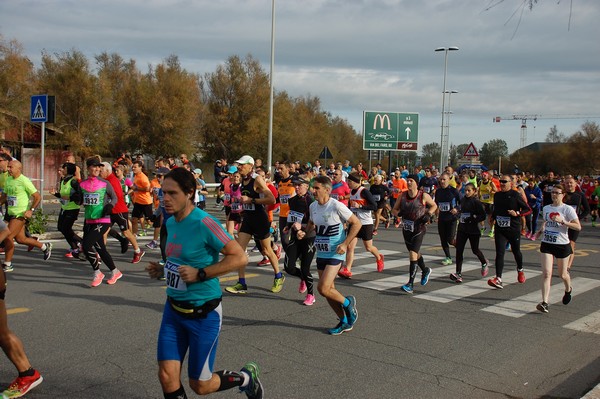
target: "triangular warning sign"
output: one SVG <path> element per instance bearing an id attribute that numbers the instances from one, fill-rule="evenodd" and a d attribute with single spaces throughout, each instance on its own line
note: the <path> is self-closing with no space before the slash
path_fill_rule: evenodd
<path id="1" fill-rule="evenodd" d="M 44 110 L 40 100 L 38 100 L 36 105 L 35 108 L 34 112 L 32 116 L 32 119 L 45 119 Z"/>
<path id="2" fill-rule="evenodd" d="M 473 143 L 471 142 L 467 148 L 463 155 L 465 157 L 479 157 L 478 152 Z"/>

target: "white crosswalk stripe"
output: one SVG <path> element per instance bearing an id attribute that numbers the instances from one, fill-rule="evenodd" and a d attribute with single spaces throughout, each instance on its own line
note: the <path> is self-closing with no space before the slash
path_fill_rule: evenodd
<path id="1" fill-rule="evenodd" d="M 539 289 L 528 294 L 513 298 L 510 300 L 502 302 L 492 306 L 487 307 L 481 310 L 488 312 L 516 318 L 521 317 L 532 312 L 537 312 L 535 305 L 541 301 L 541 294 Z M 600 286 L 600 280 L 584 278 L 572 278 L 573 293 L 573 297 Z M 561 281 L 560 283 L 552 285 L 548 304 L 555 304 L 561 302 L 564 292 L 564 286 Z"/>
<path id="2" fill-rule="evenodd" d="M 588 333 L 600 334 L 600 310 L 599 310 L 591 314 L 576 320 L 563 326 L 565 328 Z"/>

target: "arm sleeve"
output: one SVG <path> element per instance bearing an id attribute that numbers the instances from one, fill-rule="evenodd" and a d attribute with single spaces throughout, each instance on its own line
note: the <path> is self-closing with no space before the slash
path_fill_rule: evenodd
<path id="1" fill-rule="evenodd" d="M 370 210 L 372 211 L 377 209 L 377 205 L 373 197 L 373 196 L 369 190 L 364 189 L 362 190 L 361 191 L 361 195 L 366 201 L 366 202 L 364 206 L 362 206 L 362 210 Z"/>

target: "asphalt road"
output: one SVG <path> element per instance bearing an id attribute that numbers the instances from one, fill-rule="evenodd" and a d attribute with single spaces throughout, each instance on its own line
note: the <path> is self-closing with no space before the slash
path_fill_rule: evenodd
<path id="1" fill-rule="evenodd" d="M 523 242 L 527 282 L 517 284 L 512 255 L 507 253 L 504 290 L 491 289 L 481 277 L 476 259 L 467 246 L 464 283 L 458 286 L 447 278 L 451 268 L 441 266 L 442 253 L 434 225 L 427 234 L 423 251 L 427 264 L 435 269 L 428 286 L 415 286 L 415 295 L 402 294 L 399 287 L 406 282 L 407 254 L 399 229 L 381 230 L 374 243 L 386 255 L 386 270 L 377 274 L 373 258 L 360 247 L 353 280 L 337 281 L 340 292 L 357 297 L 359 318 L 353 331 L 334 337 L 325 332 L 338 321 L 321 296 L 313 307 L 302 306 L 303 295 L 298 293 L 298 280 L 289 276 L 281 294 L 271 294 L 272 274 L 270 267 L 256 267 L 259 255 L 251 252 L 248 281 L 250 292 L 243 297 L 224 293 L 224 319 L 215 368 L 239 369 L 246 361 L 255 360 L 260 364 L 267 398 L 578 398 L 600 382 L 600 272 L 598 268 L 598 242 L 600 231 L 584 222 L 573 272 L 574 298 L 567 307 L 559 303 L 562 296 L 561 280 L 554 278 L 550 314 L 539 314 L 534 307 L 540 300 L 540 287 L 538 243 Z M 146 261 L 159 259 L 158 251 L 148 250 L 141 264 L 131 265 L 132 251 L 122 256 L 115 241 L 108 244 L 124 277 L 115 285 L 90 288 L 91 268 L 88 263 L 64 258 L 65 240 L 56 240 L 51 260 L 43 261 L 41 252 L 18 246 L 6 298 L 11 328 L 19 335 L 34 366 L 44 374 L 44 383 L 26 396 L 30 398 L 162 398 L 155 357 L 157 334 L 165 298 L 163 283 L 149 279 L 143 270 Z M 15 377 L 15 370 L 5 357 L 0 355 L 0 386 L 4 387 Z M 493 260 L 493 240 L 482 238 L 482 246 L 486 256 Z M 238 397 L 233 391 L 212 395 L 216 398 Z M 221 285 L 234 284 L 236 276 L 225 276 Z M 188 387 L 188 396 L 195 397 Z"/>

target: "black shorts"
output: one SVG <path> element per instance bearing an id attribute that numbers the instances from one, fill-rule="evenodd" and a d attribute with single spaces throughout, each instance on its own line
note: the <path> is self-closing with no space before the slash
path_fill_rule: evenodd
<path id="1" fill-rule="evenodd" d="M 121 213 L 111 214 L 111 225 L 116 224 L 122 232 L 123 232 L 129 229 L 128 220 L 128 216 L 129 216 L 128 212 L 125 212 Z"/>
<path id="2" fill-rule="evenodd" d="M 149 219 L 151 218 L 153 213 L 152 208 L 152 204 L 147 204 L 147 205 L 135 203 L 134 204 L 132 212 L 132 218 L 144 218 Z"/>
<path id="3" fill-rule="evenodd" d="M 577 241 L 580 231 L 572 229 L 568 229 L 568 236 L 570 241 L 575 242 Z"/>
<path id="4" fill-rule="evenodd" d="M 228 216 L 228 220 L 236 223 L 240 223 L 242 220 L 241 213 L 230 212 Z"/>
<path id="5" fill-rule="evenodd" d="M 411 232 L 403 229 L 403 235 L 406 246 L 408 250 L 414 252 L 419 253 L 426 231 L 427 230 L 420 230 L 416 232 Z"/>
<path id="6" fill-rule="evenodd" d="M 362 239 L 364 241 L 368 241 L 373 239 L 373 224 L 368 224 L 370 225 L 362 225 L 362 226 L 358 233 L 357 232 L 356 238 Z"/>
<path id="7" fill-rule="evenodd" d="M 327 266 L 332 266 L 339 267 L 342 265 L 343 261 L 338 259 L 333 259 L 317 258 L 316 261 L 317 269 L 322 271 L 325 270 L 326 265 Z"/>
<path id="8" fill-rule="evenodd" d="M 563 259 L 569 257 L 573 252 L 570 244 L 553 244 L 542 242 L 540 246 L 540 252 L 553 255 L 556 259 Z"/>
<path id="9" fill-rule="evenodd" d="M 268 217 L 266 211 L 260 212 L 243 212 L 241 225 L 239 229 L 239 233 L 245 233 L 253 236 L 259 240 L 263 240 L 270 237 L 270 230 L 271 224 Z"/>
<path id="10" fill-rule="evenodd" d="M 486 215 L 489 215 L 493 213 L 494 206 L 492 205 L 494 204 L 486 203 L 482 203 L 483 206 L 485 211 Z"/>

